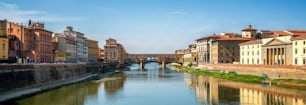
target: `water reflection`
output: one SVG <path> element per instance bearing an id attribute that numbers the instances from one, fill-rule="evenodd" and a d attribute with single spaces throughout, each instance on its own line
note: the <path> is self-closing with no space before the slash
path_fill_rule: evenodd
<path id="1" fill-rule="evenodd" d="M 34 96 L 28 98 L 23 100 L 18 101 L 18 104 L 23 105 L 64 105 L 83 105 L 85 97 L 88 96 L 93 96 L 97 95 L 98 88 L 99 86 L 98 84 L 86 83 L 79 83 L 81 84 L 67 86 L 54 90 L 47 92 Z"/>
<path id="2" fill-rule="evenodd" d="M 200 76 L 194 76 L 190 78 L 185 78 L 185 82 L 195 91 L 198 102 L 203 105 L 216 105 L 220 104 L 241 105 L 305 105 L 306 99 L 306 92 L 300 90 L 286 89 L 273 86 L 264 88 L 259 85 L 234 82 L 218 80 L 210 77 Z"/>

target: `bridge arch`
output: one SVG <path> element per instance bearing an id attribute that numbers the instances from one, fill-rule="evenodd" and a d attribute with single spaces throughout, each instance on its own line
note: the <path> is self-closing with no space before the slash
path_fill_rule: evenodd
<path id="1" fill-rule="evenodd" d="M 142 70 L 144 66 L 144 62 L 145 63 L 151 60 L 155 60 L 157 61 L 153 61 L 159 63 L 162 65 L 162 69 L 165 69 L 165 65 L 168 63 L 178 63 L 182 64 L 184 62 L 181 59 L 183 58 L 183 54 L 128 54 L 127 57 L 127 62 L 130 63 L 139 63 L 140 69 Z"/>

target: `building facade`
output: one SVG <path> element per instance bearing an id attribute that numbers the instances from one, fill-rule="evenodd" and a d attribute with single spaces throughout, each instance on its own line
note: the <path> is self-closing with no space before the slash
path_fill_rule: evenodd
<path id="1" fill-rule="evenodd" d="M 9 54 L 8 47 L 9 49 L 8 44 L 9 44 L 7 32 L 6 33 L 7 29 L 7 21 L 5 20 L 0 20 L 0 63 L 3 63 L 8 62 L 9 58 L 8 60 L 9 57 L 8 52 Z"/>
<path id="2" fill-rule="evenodd" d="M 92 40 L 87 38 L 86 40 L 88 44 L 88 62 L 90 62 L 97 63 L 98 61 L 98 55 L 99 57 L 98 53 L 99 53 L 98 41 Z"/>
<path id="3" fill-rule="evenodd" d="M 304 30 L 285 30 L 283 31 L 262 31 L 257 33 L 261 35 L 263 39 L 253 40 L 243 43 L 240 44 L 240 49 L 242 50 L 240 53 L 241 57 L 240 62 L 242 64 L 256 64 L 275 65 L 304 65 L 306 62 L 306 58 L 304 54 L 304 48 L 306 54 L 306 49 L 304 45 L 304 41 L 303 39 L 306 35 L 306 31 Z M 255 54 L 252 53 L 254 52 Z"/>
<path id="4" fill-rule="evenodd" d="M 121 64 L 127 63 L 126 62 L 126 55 L 127 55 L 126 51 L 122 45 L 118 43 L 117 42 L 115 39 L 109 38 L 110 39 L 106 40 L 106 45 L 104 47 L 105 57 L 105 61 L 108 62 L 117 62 Z"/>
<path id="5" fill-rule="evenodd" d="M 105 57 L 104 59 L 105 55 L 104 52 L 105 54 L 104 49 L 100 48 L 99 49 L 98 55 L 99 61 L 103 62 L 101 61 L 104 61 Z"/>
<path id="6" fill-rule="evenodd" d="M 301 35 L 294 38 L 292 38 L 292 56 L 293 60 L 292 64 L 295 65 L 306 65 L 306 35 L 304 34 L 305 35 Z"/>
<path id="7" fill-rule="evenodd" d="M 62 33 L 66 36 L 70 38 L 73 38 L 74 42 L 75 40 L 76 46 L 76 62 L 87 62 L 88 60 L 88 45 L 86 41 L 85 42 L 86 37 L 85 39 L 84 34 L 73 30 L 73 27 L 68 26 L 64 32 Z"/>
<path id="8" fill-rule="evenodd" d="M 240 58 L 240 51 L 239 44 L 243 42 L 249 41 L 249 38 L 233 38 L 225 37 L 221 37 L 212 42 L 211 53 L 211 59 L 212 63 L 234 63 L 239 62 Z"/>
<path id="9" fill-rule="evenodd" d="M 54 61 L 53 57 L 52 48 L 52 42 L 51 40 L 52 36 L 52 32 L 48 30 L 44 29 L 44 24 L 38 22 L 32 23 L 30 19 L 28 26 L 23 25 L 21 24 L 9 22 L 6 20 L 1 21 L 1 28 L 6 30 L 1 33 L 3 33 L 7 36 L 8 44 L 8 61 L 6 62 L 13 63 L 28 63 L 30 62 L 35 63 L 33 62 L 40 63 L 49 63 Z"/>
<path id="10" fill-rule="evenodd" d="M 262 40 L 260 39 L 256 39 L 258 40 L 254 40 L 238 44 L 240 45 L 240 64 L 262 64 L 262 55 L 261 57 L 262 49 Z"/>
<path id="11" fill-rule="evenodd" d="M 212 35 L 211 35 L 203 37 L 196 39 L 197 44 L 196 42 L 197 57 L 197 61 L 203 63 L 209 63 L 213 62 L 211 60 L 211 55 L 212 41 L 214 41 L 218 38 L 220 37 L 215 34 Z"/>
<path id="12" fill-rule="evenodd" d="M 42 23 L 37 23 L 39 22 L 31 24 L 30 25 L 29 27 L 32 31 L 35 44 L 35 48 L 34 51 L 35 51 L 34 55 L 34 59 L 36 63 L 49 63 L 54 62 L 54 60 L 52 48 L 52 33 L 54 33 L 45 29 L 44 28 L 44 24 Z"/>

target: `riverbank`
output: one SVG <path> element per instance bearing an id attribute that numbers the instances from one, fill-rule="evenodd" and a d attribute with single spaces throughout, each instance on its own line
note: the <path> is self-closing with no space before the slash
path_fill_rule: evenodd
<path id="1" fill-rule="evenodd" d="M 109 72 L 114 72 L 115 66 L 107 65 L 101 69 L 101 65 L 93 64 L 24 64 L 26 65 L 20 64 L 13 64 L 11 65 L 0 65 L 0 103 L 25 97 L 40 93 L 46 91 L 56 88 L 79 82 L 84 81 L 88 79 L 95 79 L 92 77 L 102 77 L 99 74 L 105 75 Z"/>
<path id="2" fill-rule="evenodd" d="M 4 92 L 2 93 L 0 93 L 0 105 L 4 105 L 8 104 L 11 105 L 14 100 L 16 100 L 24 98 L 38 94 L 48 91 L 66 86 L 73 84 L 82 82 L 87 81 L 94 80 L 98 78 L 100 79 L 105 77 L 106 76 L 111 75 L 117 72 L 113 71 L 109 71 L 104 73 L 100 72 L 95 74 L 86 75 L 86 76 L 72 78 L 68 80 L 60 81 L 58 81 L 42 85 L 39 85 L 29 88 L 18 89 Z"/>
<path id="3" fill-rule="evenodd" d="M 259 84 L 266 83 L 282 87 L 296 89 L 306 90 L 306 80 L 290 79 L 276 79 L 261 77 L 261 76 L 242 74 L 238 74 L 235 72 L 227 72 L 216 70 L 204 70 L 196 69 L 188 67 L 175 65 L 175 66 L 179 72 L 185 72 L 197 75 L 202 75 L 211 76 L 217 78 L 221 78 L 221 79 L 234 81 L 241 82 Z"/>

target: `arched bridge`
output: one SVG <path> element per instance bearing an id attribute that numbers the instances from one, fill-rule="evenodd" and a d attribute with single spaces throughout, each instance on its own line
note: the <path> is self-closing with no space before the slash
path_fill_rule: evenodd
<path id="1" fill-rule="evenodd" d="M 164 69 L 166 64 L 169 63 L 183 63 L 183 54 L 128 54 L 127 57 L 127 62 L 131 63 L 135 63 L 135 62 L 139 63 L 140 67 L 141 70 L 143 68 L 145 63 L 150 62 L 156 62 L 162 65 L 163 70 Z"/>

